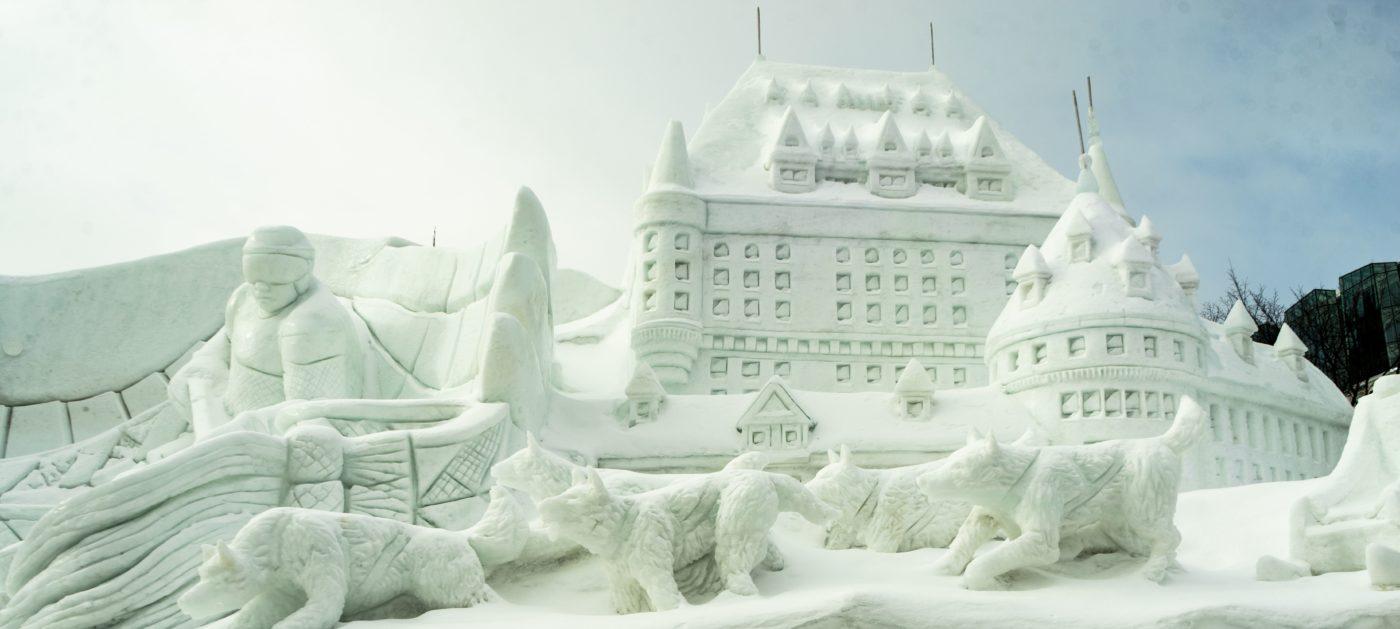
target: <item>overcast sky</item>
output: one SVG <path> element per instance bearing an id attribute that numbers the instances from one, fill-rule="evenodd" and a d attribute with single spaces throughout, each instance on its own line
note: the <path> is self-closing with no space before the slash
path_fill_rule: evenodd
<path id="1" fill-rule="evenodd" d="M 45 0 L 0 3 L 0 274 L 36 274 L 121 261 L 245 234 L 255 225 L 286 222 L 314 232 L 363 237 L 393 235 L 427 243 L 435 226 L 442 245 L 467 244 L 504 224 L 516 186 L 533 186 L 550 214 L 562 265 L 584 269 L 613 284 L 621 277 L 633 203 L 667 120 L 676 118 L 693 132 L 707 104 L 718 102 L 755 55 L 752 2 L 345 2 L 77 2 Z M 914 71 L 927 67 L 927 21 L 935 21 L 940 67 L 990 114 L 1070 178 L 1078 149 L 1068 92 L 1091 73 L 1107 148 L 1130 212 L 1150 214 L 1164 236 L 1164 256 L 1190 252 L 1203 277 L 1203 294 L 1217 294 L 1228 259 L 1245 275 L 1279 288 L 1334 286 L 1337 275 L 1369 261 L 1400 259 L 1400 3 L 1142 1 L 1138 2 L 763 2 L 765 56 L 777 61 Z"/>

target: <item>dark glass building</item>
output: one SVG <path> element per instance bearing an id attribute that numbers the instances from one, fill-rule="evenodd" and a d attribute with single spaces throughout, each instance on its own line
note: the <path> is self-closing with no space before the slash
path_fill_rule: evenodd
<path id="1" fill-rule="evenodd" d="M 1400 365 L 1400 262 L 1381 262 L 1365 265 L 1340 277 L 1338 290 L 1318 289 L 1309 292 L 1287 309 L 1284 319 L 1309 348 L 1308 358 L 1331 377 L 1339 387 L 1350 394 L 1365 392 L 1357 386 Z"/>

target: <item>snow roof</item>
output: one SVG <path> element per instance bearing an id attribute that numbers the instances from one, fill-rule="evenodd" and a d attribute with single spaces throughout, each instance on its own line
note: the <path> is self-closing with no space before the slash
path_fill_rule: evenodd
<path id="1" fill-rule="evenodd" d="M 813 66 L 755 60 L 719 105 L 709 111 L 688 146 L 695 191 L 707 197 L 753 197 L 804 202 L 857 203 L 880 206 L 931 206 L 1057 214 L 1073 193 L 1073 185 L 974 104 L 942 72 L 934 68 L 919 72 L 898 72 Z M 764 165 L 791 108 L 809 138 L 820 138 L 819 145 L 829 145 L 838 138 L 844 150 L 850 143 L 863 156 L 873 155 L 882 135 L 897 131 L 901 148 L 906 150 L 925 134 L 940 147 L 947 140 L 958 160 L 967 161 L 983 145 L 992 145 L 997 161 L 1010 166 L 1016 195 L 1009 201 L 974 200 L 955 190 L 925 185 L 908 199 L 884 199 L 858 184 L 822 181 L 815 191 L 792 194 L 772 190 Z"/>
<path id="2" fill-rule="evenodd" d="M 933 393 L 935 388 L 933 382 L 926 369 L 916 358 L 911 358 L 897 380 L 894 391 L 898 394 L 918 394 Z"/>
<path id="3" fill-rule="evenodd" d="M 1306 346 L 1286 322 L 1281 327 L 1274 344 L 1275 351 L 1280 354 L 1294 352 L 1301 354 L 1306 352 L 1308 348 Z"/>
<path id="4" fill-rule="evenodd" d="M 1224 323 L 1225 330 L 1233 332 L 1241 332 L 1245 334 L 1251 335 L 1258 330 L 1258 326 L 1241 301 L 1237 300 L 1230 310 Z"/>
<path id="5" fill-rule="evenodd" d="M 1050 271 L 1037 245 L 1029 245 L 1024 251 L 1013 271 L 1012 276 L 1017 282 L 1033 277 L 1050 277 Z"/>

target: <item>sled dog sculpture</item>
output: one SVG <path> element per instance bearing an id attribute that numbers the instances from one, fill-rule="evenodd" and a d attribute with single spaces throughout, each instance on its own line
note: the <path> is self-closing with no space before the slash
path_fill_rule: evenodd
<path id="1" fill-rule="evenodd" d="M 1173 424 L 1161 437 L 1115 440 L 1088 445 L 1033 447 L 998 444 L 994 438 L 970 435 L 968 444 L 948 457 L 943 465 L 921 475 L 917 483 L 934 500 L 965 500 L 979 507 L 962 526 L 938 569 L 947 574 L 963 574 L 963 584 L 970 589 L 994 589 L 1006 586 L 1006 574 L 1015 569 L 1048 565 L 1093 550 L 1122 550 L 1134 556 L 1148 556 L 1143 575 L 1160 583 L 1174 564 L 1180 537 L 1174 523 L 1182 453 L 1202 436 L 1205 414 L 1194 400 L 1184 397 Z M 1009 541 L 974 559 L 975 550 L 1001 530 Z"/>
<path id="2" fill-rule="evenodd" d="M 490 505 L 479 523 L 466 531 L 456 532 L 417 526 L 383 518 L 296 508 L 276 508 L 258 515 L 239 531 L 231 543 L 204 547 L 205 559 L 199 568 L 200 582 L 179 599 L 180 608 L 196 620 L 210 620 L 239 609 L 230 626 L 242 629 L 329 629 L 344 617 L 375 613 L 376 608 L 400 602 L 400 597 L 412 597 L 417 609 L 468 607 L 495 597 L 484 581 L 491 569 L 516 558 L 527 543 L 528 528 L 521 508 L 503 488 L 492 489 Z"/>
<path id="3" fill-rule="evenodd" d="M 932 500 L 919 489 L 916 483 L 919 476 L 942 465 L 941 461 L 881 470 L 864 469 L 851 462 L 849 449 L 842 445 L 840 455 L 828 450 L 828 464 L 806 485 L 816 496 L 837 510 L 838 515 L 828 527 L 825 545 L 827 549 L 843 549 L 861 546 L 876 552 L 902 552 L 920 548 L 948 546 L 971 510 L 971 505 L 960 501 Z"/>
<path id="4" fill-rule="evenodd" d="M 605 560 L 617 613 L 673 609 L 684 602 L 677 576 L 688 572 L 690 579 L 708 578 L 721 584 L 724 589 L 739 595 L 757 594 L 750 572 L 762 561 L 768 546 L 768 532 L 780 512 L 793 511 L 815 524 L 824 525 L 834 513 L 792 477 L 755 470 L 727 470 L 678 482 L 656 490 L 630 496 L 613 496 L 595 469 L 580 473 L 577 483 L 563 493 L 538 503 L 541 518 L 547 526 Z"/>

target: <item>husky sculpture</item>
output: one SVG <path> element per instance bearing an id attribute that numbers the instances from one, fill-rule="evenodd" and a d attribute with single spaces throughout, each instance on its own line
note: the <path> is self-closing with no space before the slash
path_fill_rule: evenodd
<path id="1" fill-rule="evenodd" d="M 1049 565 L 1091 551 L 1123 551 L 1133 556 L 1148 556 L 1142 572 L 1149 579 L 1160 583 L 1174 564 L 1180 535 L 1173 523 L 1179 484 L 1182 452 L 1198 441 L 1203 432 L 1204 412 L 1194 400 L 1184 396 L 1173 423 L 1163 435 L 1151 438 L 1115 440 L 1088 445 L 1031 447 L 998 444 L 995 438 L 970 434 L 968 444 L 948 457 L 944 464 L 919 476 L 918 487 L 934 500 L 963 500 L 978 506 L 960 528 L 949 551 L 936 568 L 947 575 L 963 574 L 963 585 L 970 589 L 1000 589 L 1008 583 L 1007 573 L 1016 569 Z M 977 549 L 1000 531 L 1009 540 L 975 559 Z"/>
<path id="2" fill-rule="evenodd" d="M 932 500 L 918 488 L 916 482 L 919 476 L 944 464 L 939 461 L 888 469 L 864 469 L 851 462 L 849 449 L 843 445 L 839 454 L 828 450 L 828 463 L 806 485 L 816 496 L 837 510 L 838 515 L 828 527 L 824 546 L 830 550 L 863 547 L 876 552 L 903 552 L 920 548 L 946 548 L 971 510 L 971 506 L 965 502 Z"/>
<path id="3" fill-rule="evenodd" d="M 541 501 L 537 507 L 546 526 L 605 560 L 617 613 L 673 609 L 685 602 L 677 575 L 684 572 L 711 574 L 726 591 L 745 596 L 758 593 L 750 573 L 761 562 L 769 545 L 767 534 L 780 512 L 796 512 L 814 524 L 823 525 L 835 514 L 792 477 L 756 470 L 728 470 L 683 480 L 649 492 L 627 496 L 613 496 L 596 470 L 588 469 L 564 493 Z"/>
<path id="4" fill-rule="evenodd" d="M 228 627 L 243 629 L 329 629 L 344 617 L 375 616 L 376 608 L 399 604 L 410 597 L 415 610 L 468 607 L 496 597 L 484 581 L 492 568 L 516 559 L 527 542 L 528 527 L 522 509 L 503 488 L 492 489 L 490 505 L 479 523 L 466 531 L 456 532 L 417 526 L 384 518 L 296 508 L 277 508 L 259 514 L 239 531 L 231 543 L 204 547 L 205 558 L 199 569 L 200 582 L 179 598 L 179 607 L 196 620 L 211 620 L 238 609 Z"/>

